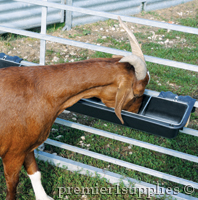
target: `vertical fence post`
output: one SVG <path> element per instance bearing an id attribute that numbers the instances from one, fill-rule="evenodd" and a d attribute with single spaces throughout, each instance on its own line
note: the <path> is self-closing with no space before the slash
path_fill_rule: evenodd
<path id="1" fill-rule="evenodd" d="M 41 34 L 46 34 L 47 18 L 47 7 L 42 7 L 41 23 Z M 45 57 L 46 45 L 46 41 L 44 40 L 40 40 L 40 65 L 45 65 Z M 48 0 L 44 0 L 42 1 L 46 1 Z"/>
<path id="2" fill-rule="evenodd" d="M 63 23 L 64 21 L 64 16 L 65 10 L 61 10 L 61 14 L 60 12 L 61 16 L 61 18 L 60 22 Z M 63 4 L 65 4 L 65 0 L 61 0 L 61 4 L 65 5 Z"/>
<path id="3" fill-rule="evenodd" d="M 142 1 L 141 13 L 142 12 L 146 10 L 146 4 L 147 2 L 145 1 L 146 0 Z"/>
<path id="4" fill-rule="evenodd" d="M 72 26 L 72 11 L 67 10 L 66 13 L 65 25 L 63 29 L 62 28 L 63 31 L 67 29 L 67 30 L 71 30 Z M 66 4 L 72 6 L 73 4 L 73 0 L 66 0 Z"/>

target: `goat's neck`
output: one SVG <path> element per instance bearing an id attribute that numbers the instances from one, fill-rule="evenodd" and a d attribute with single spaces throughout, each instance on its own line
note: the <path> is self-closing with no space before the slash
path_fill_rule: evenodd
<path id="1" fill-rule="evenodd" d="M 55 66 L 49 66 L 47 72 L 48 72 L 42 81 L 47 101 L 51 104 L 52 107 L 58 107 L 58 113 L 62 112 L 66 108 L 71 106 L 75 103 L 82 98 L 88 98 L 99 95 L 101 87 L 112 84 L 115 80 L 115 75 L 116 71 L 115 69 L 115 65 L 95 62 L 90 64 L 89 62 L 88 64 L 81 62 L 77 64 L 66 64 Z M 45 89 L 47 85 L 47 90 Z"/>

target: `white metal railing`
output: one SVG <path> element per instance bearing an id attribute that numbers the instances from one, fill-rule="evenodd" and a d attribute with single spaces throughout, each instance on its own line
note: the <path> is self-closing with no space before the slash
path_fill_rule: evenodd
<path id="1" fill-rule="evenodd" d="M 31 37 L 43 40 L 48 40 L 54 42 L 60 43 L 73 46 L 79 47 L 102 52 L 114 54 L 121 55 L 125 56 L 131 54 L 131 52 L 124 51 L 116 49 L 106 47 L 102 46 L 95 45 L 72 40 L 61 38 L 49 35 L 36 33 L 28 31 L 17 29 L 7 27 L 3 26 L 0 26 L 0 29 L 4 31 L 22 35 Z M 166 59 L 159 58 L 151 56 L 145 55 L 144 55 L 146 61 L 172 67 L 184 69 L 192 71 L 198 72 L 198 66 L 190 64 L 174 61 Z"/>
<path id="2" fill-rule="evenodd" d="M 122 136 L 112 133 L 104 131 L 94 128 L 82 125 L 65 120 L 57 118 L 55 122 L 63 125 L 85 131 L 105 137 L 131 144 L 158 152 L 173 156 L 180 158 L 185 159 L 192 162 L 198 163 L 198 158 L 195 156 L 173 150 L 155 145 Z M 45 143 L 76 152 L 96 158 L 122 166 L 145 173 L 181 184 L 186 185 L 192 185 L 193 187 L 198 189 L 198 183 L 184 179 L 160 172 L 147 168 L 130 163 L 86 150 L 68 145 L 55 141 L 48 139 Z M 10 27 L 0 26 L 0 30 L 13 33 L 31 37 L 39 39 L 43 41 L 49 40 L 50 41 L 74 46 L 114 54 L 126 56 L 125 55 L 132 54 L 129 52 L 123 51 L 106 47 L 94 45 L 52 36 L 46 34 L 46 29 L 42 27 L 42 31 L 41 34 L 28 31 L 11 28 Z M 106 18 L 117 19 L 118 15 L 102 12 L 96 11 L 65 5 L 61 5 L 44 1 L 32 0 L 15 0 L 34 4 L 39 5 L 43 7 L 43 13 L 42 26 L 46 26 L 45 22 L 47 13 L 46 11 L 46 7 L 58 8 L 62 10 L 66 10 L 80 12 L 92 15 L 105 16 Z M 121 16 L 122 20 L 124 21 L 142 24 L 151 26 L 173 30 L 180 31 L 187 33 L 198 34 L 198 29 L 184 26 L 176 25 L 149 20 L 142 19 L 133 17 Z M 71 170 L 75 170 L 83 168 L 84 170 L 87 169 L 91 172 L 98 172 L 102 174 L 101 169 L 96 168 L 76 162 L 53 155 L 48 154 L 44 152 L 39 152 L 38 154 L 40 159 L 47 160 L 57 164 L 59 161 L 61 164 L 60 166 L 66 165 Z M 145 59 L 150 62 L 198 72 L 198 66 L 190 64 L 178 62 L 160 58 L 145 55 Z M 40 60 L 40 64 L 44 64 L 45 48 L 45 42 L 42 42 L 41 48 Z M 194 136 L 198 136 L 198 130 L 188 129 L 190 128 L 184 128 L 182 132 Z M 180 199 L 197 199 L 189 196 L 182 194 L 175 196 L 171 193 L 175 198 Z M 118 179 L 119 175 L 112 173 L 107 177 L 110 177 L 110 182 L 119 181 Z M 155 91 L 147 90 L 146 89 L 145 93 L 150 95 L 157 96 L 159 93 Z M 153 185 L 142 182 L 136 183 L 137 185 L 153 187 Z M 31 65 L 33 64 L 26 61 L 23 61 L 23 64 Z M 198 107 L 198 100 L 195 104 L 195 107 Z M 82 170 L 80 173 L 86 174 L 86 172 Z M 107 174 L 106 171 L 103 175 Z"/>
<path id="3" fill-rule="evenodd" d="M 87 14 L 91 15 L 95 15 L 103 17 L 117 20 L 118 15 L 105 12 L 96 11 L 84 8 L 77 7 L 66 5 L 59 4 L 50 2 L 46 2 L 37 0 L 13 0 L 16 1 L 25 2 L 35 4 L 37 5 L 50 7 L 57 8 L 62 10 L 66 10 L 78 12 Z M 150 20 L 139 18 L 134 17 L 122 16 L 122 20 L 125 21 L 139 24 L 157 27 L 160 28 L 168 29 L 172 30 L 179 31 L 187 33 L 198 34 L 198 29 L 196 28 L 177 25 L 161 22 Z"/>
<path id="4" fill-rule="evenodd" d="M 38 27 L 41 25 L 41 10 L 40 6 L 37 6 L 33 4 L 30 4 L 22 2 L 16 2 L 12 0 L 0 0 L 0 24 L 5 26 L 9 24 L 10 27 L 17 28 L 26 29 Z M 64 9 L 63 11 L 59 9 L 50 8 L 49 7 L 48 12 L 47 24 L 61 23 L 64 22 Z M 47 0 L 56 3 L 64 3 L 65 0 Z M 5 32 L 0 32 L 0 34 L 4 33 Z"/>

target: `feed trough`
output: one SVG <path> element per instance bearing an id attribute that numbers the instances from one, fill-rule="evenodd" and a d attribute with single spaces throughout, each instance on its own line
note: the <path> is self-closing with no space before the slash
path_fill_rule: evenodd
<path id="1" fill-rule="evenodd" d="M 124 126 L 125 126 L 143 131 L 168 138 L 174 138 L 178 133 L 180 129 L 181 131 L 187 122 L 190 115 L 194 110 L 194 103 L 197 101 L 189 96 L 179 96 L 170 92 L 161 92 L 158 97 L 144 95 L 142 104 L 137 114 L 125 111 L 122 111 L 122 117 L 124 121 Z M 82 99 L 78 102 L 66 110 L 75 112 L 104 120 L 118 124 L 121 124 L 120 120 L 116 116 L 113 108 L 109 108 L 104 105 L 99 99 L 95 98 L 88 99 Z M 16 66 L 20 66 L 21 59 L 17 57 L 6 56 L 6 55 L 0 52 L 0 68 L 5 67 Z"/>
<path id="2" fill-rule="evenodd" d="M 161 92 L 159 96 L 155 97 L 146 95 L 144 95 L 143 101 L 139 111 L 137 114 L 126 111 L 122 111 L 122 117 L 124 121 L 124 126 L 147 132 L 153 134 L 169 138 L 174 138 L 178 133 L 180 129 L 181 131 L 186 124 L 191 113 L 194 110 L 193 107 L 196 100 L 188 96 L 178 96 L 170 92 Z M 118 124 L 121 124 L 120 120 L 117 117 L 114 112 L 114 109 L 106 107 L 99 99 L 95 98 L 89 99 L 83 99 L 78 102 L 71 107 L 66 110 L 68 110 L 83 114 L 101 119 Z"/>
<path id="3" fill-rule="evenodd" d="M 0 53 L 0 68 L 4 68 L 14 66 L 21 66 L 21 61 L 24 60 L 16 56 L 9 56 L 3 53 Z"/>

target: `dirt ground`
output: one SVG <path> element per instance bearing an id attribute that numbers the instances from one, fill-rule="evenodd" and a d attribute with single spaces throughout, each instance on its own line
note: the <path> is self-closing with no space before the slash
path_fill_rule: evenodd
<path id="1" fill-rule="evenodd" d="M 96 42 L 98 38 L 105 38 L 109 36 L 113 37 L 114 39 L 121 40 L 127 38 L 125 31 L 121 28 L 120 28 L 117 20 L 112 20 L 98 23 L 90 24 L 74 27 L 69 31 L 62 31 L 61 28 L 49 32 L 47 33 L 51 35 L 93 44 L 102 45 Z M 5 41 L 0 39 L 0 52 L 13 56 L 18 56 L 23 59 L 32 62 L 39 62 L 39 51 L 40 41 L 36 39 L 28 38 L 19 38 L 15 40 L 11 37 Z M 134 16 L 141 18 L 171 23 L 178 24 L 178 19 L 182 18 L 191 17 L 195 17 L 198 10 L 198 0 L 193 0 L 193 1 L 173 7 L 166 9 L 157 10 L 153 12 L 146 13 L 142 13 Z M 64 62 L 68 61 L 70 62 L 74 61 L 73 57 L 79 58 L 81 53 L 80 52 L 82 49 L 76 47 L 54 43 L 47 41 L 46 47 L 48 51 L 46 55 L 46 63 L 49 64 L 59 62 L 60 56 L 63 58 Z M 136 24 L 127 23 L 129 27 L 135 32 L 142 32 L 140 33 L 148 32 L 152 35 L 150 31 L 154 31 L 158 28 L 151 27 L 141 28 L 144 26 Z M 169 41 L 169 46 L 173 45 L 176 41 Z M 104 44 L 103 42 L 102 46 L 108 46 L 108 43 Z M 141 41 L 141 38 L 139 42 L 147 42 L 145 41 Z M 149 38 L 145 40 L 151 40 Z M 88 31 L 88 34 L 85 32 Z M 92 53 L 91 51 L 88 53 Z"/>

